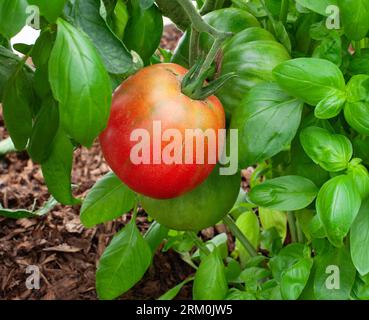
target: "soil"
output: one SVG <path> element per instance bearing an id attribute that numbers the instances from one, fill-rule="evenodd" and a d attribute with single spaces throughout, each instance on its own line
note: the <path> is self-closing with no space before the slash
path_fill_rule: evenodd
<path id="1" fill-rule="evenodd" d="M 85 299 L 92 300 L 97 299 L 95 288 L 95 273 L 98 260 L 114 234 L 122 228 L 131 218 L 130 212 L 118 219 L 92 229 L 87 229 L 82 226 L 79 219 L 79 206 L 57 206 L 48 214 L 38 219 L 26 219 L 14 220 L 0 217 L 0 300 L 21 299 L 44 299 L 48 300 L 59 299 Z M 17 209 L 15 208 L 31 209 L 40 207 L 49 197 L 39 165 L 33 163 L 26 153 L 11 153 L 0 159 L 0 203 L 4 208 Z M 152 265 L 142 280 L 119 299 L 155 299 L 195 272 L 175 251 L 162 253 L 159 249 L 154 256 Z M 102 156 L 99 144 L 95 143 L 91 149 L 81 148 L 75 152 L 72 179 L 75 196 L 84 197 L 93 184 L 106 173 L 109 169 Z M 26 285 L 27 274 L 25 269 L 30 265 L 37 265 L 41 272 L 41 283 L 39 290 L 27 290 Z M 174 26 L 166 26 L 161 46 L 172 51 L 181 34 Z M 136 221 L 140 231 L 145 232 L 149 226 L 146 214 L 140 211 Z M 180 292 L 176 299 L 191 299 L 192 284 L 187 284 Z M 219 231 L 209 227 L 201 233 L 204 239 L 210 238 Z M 0 113 L 0 140 L 8 136 Z"/>

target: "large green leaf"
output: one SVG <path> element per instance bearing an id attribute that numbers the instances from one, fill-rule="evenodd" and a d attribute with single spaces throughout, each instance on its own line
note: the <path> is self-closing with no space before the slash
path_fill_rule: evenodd
<path id="1" fill-rule="evenodd" d="M 62 12 L 64 7 L 67 0 L 55 0 L 51 1 L 43 0 L 28 0 L 29 4 L 36 5 L 39 7 L 41 15 L 42 15 L 51 23 L 55 22 Z"/>
<path id="2" fill-rule="evenodd" d="M 328 130 L 317 127 L 309 127 L 300 132 L 300 141 L 307 155 L 317 164 L 321 166 L 324 170 L 332 172 L 338 172 L 347 168 L 353 153 L 352 145 L 349 139 L 345 136 L 337 134 L 331 134 Z"/>
<path id="3" fill-rule="evenodd" d="M 369 0 L 337 0 L 339 5 L 340 10 L 340 14 L 345 33 L 348 38 L 352 40 L 360 40 L 366 36 L 368 32 L 369 28 Z"/>
<path id="4" fill-rule="evenodd" d="M 72 205 L 78 203 L 76 199 L 73 199 L 71 185 L 71 175 L 73 156 L 73 150 L 74 148 L 70 140 L 60 128 L 55 137 L 51 146 L 51 151 L 48 158 L 41 165 L 44 178 L 49 191 L 60 203 L 67 205 Z"/>
<path id="5" fill-rule="evenodd" d="M 355 184 L 357 189 L 361 196 L 362 200 L 365 200 L 369 195 L 369 175 L 368 171 L 365 166 L 361 165 L 362 160 L 360 159 L 355 158 L 350 162 L 347 174 L 351 177 Z"/>
<path id="6" fill-rule="evenodd" d="M 57 133 L 59 126 L 59 111 L 57 103 L 52 97 L 48 97 L 42 102 L 42 106 L 40 110 L 37 115 L 35 122 L 34 122 L 30 139 L 27 150 L 33 161 L 41 163 L 47 159 L 51 152 L 52 147 L 52 143 Z"/>
<path id="7" fill-rule="evenodd" d="M 23 150 L 26 146 L 32 131 L 32 110 L 31 103 L 33 98 L 32 83 L 32 78 L 24 69 L 20 69 L 9 79 L 4 89 L 3 102 L 3 112 L 5 123 L 14 144 L 18 150 Z"/>
<path id="8" fill-rule="evenodd" d="M 215 249 L 208 255 L 204 257 L 196 273 L 193 286 L 193 298 L 196 300 L 220 300 L 224 299 L 228 291 L 228 287 L 225 274 L 225 268 L 217 249 Z"/>
<path id="9" fill-rule="evenodd" d="M 337 0 L 296 0 L 296 2 L 302 6 L 311 10 L 322 15 L 328 15 L 327 10 L 328 6 L 333 5 L 337 5 Z"/>
<path id="10" fill-rule="evenodd" d="M 352 128 L 361 134 L 368 136 L 369 134 L 369 75 L 356 75 L 351 78 L 347 86 L 347 90 L 348 94 L 347 102 L 344 107 L 344 115 L 346 120 Z"/>
<path id="11" fill-rule="evenodd" d="M 289 93 L 294 96 L 301 99 L 310 105 L 315 106 L 322 100 L 334 94 L 342 94 L 345 89 L 345 81 L 342 73 L 338 67 L 328 60 L 313 58 L 298 58 L 281 63 L 273 70 L 273 74 L 279 85 Z"/>
<path id="12" fill-rule="evenodd" d="M 14 73 L 17 66 L 20 62 L 20 58 L 11 51 L 1 46 L 0 47 L 0 102 L 2 102 L 3 94 L 6 84 L 8 80 Z"/>
<path id="13" fill-rule="evenodd" d="M 305 208 L 311 203 L 312 203 L 316 196 L 318 191 L 317 187 L 308 179 L 298 176 L 284 176 L 269 180 L 268 180 L 263 183 L 256 186 L 257 187 L 252 188 L 248 195 L 249 200 L 253 203 L 259 206 L 279 210 L 286 211 L 299 210 Z"/>
<path id="14" fill-rule="evenodd" d="M 349 253 L 345 247 L 339 248 L 329 247 L 328 249 L 314 259 L 316 268 L 314 279 L 314 291 L 315 295 L 318 300 L 347 300 L 350 296 L 351 291 L 355 278 L 356 271 L 354 266 L 352 263 Z"/>
<path id="15" fill-rule="evenodd" d="M 62 126 L 67 133 L 78 142 L 86 146 L 90 146 L 99 133 L 105 128 L 109 115 L 111 100 L 111 93 L 110 80 L 101 60 L 93 45 L 86 35 L 65 21 L 59 18 L 57 23 L 58 29 L 57 38 L 49 62 L 49 78 L 54 96 L 60 102 L 60 113 Z"/>
<path id="16" fill-rule="evenodd" d="M 346 236 L 359 211 L 361 203 L 361 197 L 351 177 L 346 175 L 341 175 L 333 178 L 324 184 L 320 191 L 319 191 L 316 203 L 317 213 L 326 231 L 328 238 L 333 245 L 338 247 L 342 246 L 344 237 Z"/>
<path id="17" fill-rule="evenodd" d="M 0 0 L 0 33 L 8 39 L 12 38 L 15 35 L 20 31 L 25 24 L 27 18 L 27 14 L 26 10 L 28 5 L 27 0 Z"/>
<path id="18" fill-rule="evenodd" d="M 118 217 L 127 212 L 134 207 L 135 201 L 135 193 L 123 184 L 115 174 L 111 172 L 106 175 L 98 181 L 90 191 L 83 203 L 81 210 L 81 222 L 87 227 L 92 227 L 98 224 L 113 220 Z"/>
<path id="19" fill-rule="evenodd" d="M 351 228 L 350 235 L 350 248 L 352 260 L 356 268 L 361 275 L 365 275 L 369 273 L 369 215 L 369 200 L 365 200 L 367 201 L 363 202 L 359 212 Z"/>
<path id="20" fill-rule="evenodd" d="M 151 263 L 152 256 L 150 248 L 146 241 L 143 238 L 136 226 L 133 219 L 129 224 L 116 234 L 111 242 L 104 252 L 99 262 L 96 275 L 96 287 L 99 298 L 104 299 L 113 299 L 126 292 L 141 279 Z"/>
<path id="21" fill-rule="evenodd" d="M 303 102 L 290 96 L 280 89 L 278 85 L 274 83 L 262 83 L 253 88 L 246 97 L 232 118 L 231 128 L 239 130 L 239 157 L 242 168 L 261 162 L 275 155 L 281 151 L 291 142 L 295 135 L 300 124 Z"/>
<path id="22" fill-rule="evenodd" d="M 69 11 L 68 14 L 74 25 L 81 29 L 89 36 L 100 55 L 108 72 L 114 74 L 129 74 L 133 69 L 133 61 L 130 53 L 122 42 L 112 31 L 100 14 L 100 1 L 90 0 L 76 0 L 74 4 Z"/>

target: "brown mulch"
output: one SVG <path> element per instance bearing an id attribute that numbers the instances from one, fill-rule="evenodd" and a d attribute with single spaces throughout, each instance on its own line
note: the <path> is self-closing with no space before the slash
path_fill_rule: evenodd
<path id="1" fill-rule="evenodd" d="M 0 217 L 0 300 L 9 299 L 97 299 L 95 288 L 95 274 L 97 261 L 115 233 L 121 229 L 130 219 L 130 212 L 115 221 L 104 224 L 92 229 L 87 229 L 82 226 L 79 219 L 79 206 L 59 206 L 42 218 L 13 220 Z M 49 197 L 39 165 L 33 163 L 26 153 L 12 153 L 0 159 L 0 202 L 3 207 L 13 209 L 19 208 L 31 209 L 40 207 Z M 155 299 L 193 273 L 193 269 L 180 259 L 178 254 L 172 251 L 162 253 L 158 250 L 153 260 L 153 264 L 140 282 L 120 299 Z M 102 156 L 99 144 L 95 143 L 91 149 L 80 148 L 75 152 L 72 181 L 76 186 L 73 193 L 78 197 L 84 197 L 95 182 L 109 170 Z M 27 278 L 26 269 L 30 265 L 39 266 L 41 273 L 41 285 L 39 290 L 27 290 L 25 283 Z M 165 27 L 162 44 L 166 49 L 173 50 L 181 33 L 172 26 Z M 140 212 L 137 219 L 137 225 L 143 233 L 150 227 L 145 212 Z M 191 283 L 183 288 L 178 296 L 179 299 L 191 299 Z M 0 140 L 8 136 L 0 114 Z"/>

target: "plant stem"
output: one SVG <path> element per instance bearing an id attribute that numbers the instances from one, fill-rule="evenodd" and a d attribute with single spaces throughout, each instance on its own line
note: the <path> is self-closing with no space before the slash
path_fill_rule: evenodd
<path id="1" fill-rule="evenodd" d="M 285 25 L 287 21 L 289 6 L 289 0 L 282 0 L 281 6 L 280 17 L 279 15 L 279 20 Z"/>
<path id="2" fill-rule="evenodd" d="M 193 65 L 198 56 L 199 52 L 199 44 L 200 34 L 196 29 L 192 27 L 191 30 L 190 44 L 189 59 L 190 66 L 194 66 Z"/>
<path id="3" fill-rule="evenodd" d="M 183 8 L 190 19 L 194 28 L 199 32 L 205 32 L 211 35 L 215 38 L 220 38 L 224 39 L 229 36 L 233 34 L 232 33 L 226 32 L 222 32 L 217 30 L 205 22 L 202 18 L 200 14 L 193 5 L 191 0 L 182 0 L 177 2 L 183 7 L 181 8 Z"/>
<path id="4" fill-rule="evenodd" d="M 202 242 L 194 232 L 188 231 L 187 233 L 190 238 L 192 239 L 195 244 L 205 255 L 209 255 L 211 253 L 207 246 Z"/>
<path id="5" fill-rule="evenodd" d="M 5 139 L 1 141 L 0 142 L 0 156 L 2 156 L 12 152 L 15 152 L 16 150 L 16 149 L 10 137 Z"/>
<path id="6" fill-rule="evenodd" d="M 200 12 L 201 15 L 204 15 L 214 10 L 215 6 L 215 4 L 216 0 L 205 0 L 204 5 L 201 7 Z"/>
<path id="7" fill-rule="evenodd" d="M 291 241 L 293 242 L 297 242 L 297 235 L 296 224 L 295 217 L 293 213 L 294 212 L 287 212 L 287 219 L 290 232 L 291 237 Z"/>
<path id="8" fill-rule="evenodd" d="M 238 239 L 249 254 L 252 257 L 257 256 L 257 253 L 253 246 L 250 242 L 238 227 L 233 220 L 229 215 L 228 215 L 223 218 L 223 221 L 226 226 L 227 225 L 230 230 L 234 236 Z"/>
<path id="9" fill-rule="evenodd" d="M 297 239 L 299 243 L 304 243 L 304 235 L 302 231 L 301 226 L 298 220 L 296 220 L 297 234 Z"/>

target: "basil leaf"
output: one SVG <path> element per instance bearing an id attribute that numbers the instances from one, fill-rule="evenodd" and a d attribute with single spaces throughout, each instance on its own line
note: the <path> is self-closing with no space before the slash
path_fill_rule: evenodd
<path id="1" fill-rule="evenodd" d="M 369 273 L 369 254 L 368 250 L 369 242 L 369 200 L 362 203 L 360 210 L 351 228 L 350 235 L 350 244 L 351 254 L 352 260 L 356 268 L 361 275 L 365 275 Z"/>
<path id="2" fill-rule="evenodd" d="M 31 135 L 29 143 L 27 150 L 33 161 L 36 162 L 41 163 L 47 159 L 51 152 L 52 143 L 57 133 L 59 126 L 59 112 L 58 108 L 57 103 L 52 97 L 48 97 L 47 99 L 43 101 L 42 106 L 37 116 L 33 126 Z"/>
<path id="3" fill-rule="evenodd" d="M 32 131 L 32 109 L 31 102 L 33 98 L 32 83 L 32 78 L 23 68 L 16 72 L 8 81 L 4 89 L 3 102 L 3 113 L 6 126 L 10 134 L 12 140 L 17 150 L 23 150 L 26 146 Z"/>
<path id="4" fill-rule="evenodd" d="M 237 108 L 231 123 L 231 128 L 239 130 L 239 157 L 242 168 L 258 163 L 270 158 L 283 150 L 291 142 L 295 135 L 300 124 L 303 105 L 302 101 L 291 97 L 281 90 L 277 84 L 271 83 L 262 83 L 251 89 L 251 90 L 242 103 L 240 108 Z"/>
<path id="5" fill-rule="evenodd" d="M 163 226 L 156 221 L 153 221 L 148 230 L 145 234 L 144 237 L 146 241 L 149 245 L 153 254 L 155 252 L 164 239 L 166 239 L 168 235 L 169 229 Z"/>
<path id="6" fill-rule="evenodd" d="M 307 179 L 299 176 L 284 176 L 268 180 L 252 188 L 248 195 L 249 200 L 253 203 L 259 206 L 278 210 L 287 211 L 299 210 L 306 207 L 311 203 L 312 203 L 316 196 L 318 191 L 314 183 Z"/>
<path id="7" fill-rule="evenodd" d="M 342 41 L 340 35 L 336 32 L 329 32 L 322 40 L 321 42 L 315 49 L 312 56 L 315 58 L 325 59 L 330 61 L 340 67 L 342 63 L 342 58 L 343 54 L 342 49 Z"/>
<path id="8" fill-rule="evenodd" d="M 320 14 L 324 16 L 328 15 L 327 11 L 327 7 L 331 5 L 337 5 L 337 0 L 318 0 L 320 1 L 312 0 L 296 0 L 297 3 L 302 6 L 309 9 L 310 10 Z"/>
<path id="9" fill-rule="evenodd" d="M 89 192 L 86 198 L 83 202 L 81 210 L 81 222 L 87 227 L 92 227 L 98 224 L 113 220 L 127 212 L 134 207 L 135 201 L 135 193 L 122 183 L 114 173 L 110 172 L 98 181 Z"/>
<path id="10" fill-rule="evenodd" d="M 1 46 L 0 47 L 0 102 L 2 102 L 3 94 L 4 89 L 8 80 L 14 73 L 20 61 L 19 57 L 16 55 L 11 51 Z"/>
<path id="11" fill-rule="evenodd" d="M 120 39 L 114 34 L 107 24 L 105 20 L 101 17 L 99 12 L 100 8 L 100 1 L 90 0 L 76 0 L 74 5 L 68 13 L 69 18 L 70 18 L 75 26 L 83 30 L 89 36 L 100 55 L 108 72 L 114 74 L 130 74 L 133 70 L 134 65 L 133 64 L 132 56 Z"/>
<path id="12" fill-rule="evenodd" d="M 89 39 L 85 35 L 68 23 L 58 18 L 58 30 L 56 42 L 51 54 L 49 62 L 49 77 L 53 94 L 60 104 L 60 114 L 62 126 L 67 133 L 78 142 L 89 147 L 97 136 L 105 127 L 108 119 L 111 102 L 111 94 L 110 81 L 100 58 Z"/>
<path id="13" fill-rule="evenodd" d="M 49 157 L 41 165 L 43 175 L 49 191 L 54 197 L 57 200 L 61 203 L 67 205 L 73 205 L 79 203 L 79 201 L 73 198 L 71 186 L 71 175 L 73 156 L 73 150 L 74 148 L 70 140 L 60 128 L 52 143 Z"/>
<path id="14" fill-rule="evenodd" d="M 287 217 L 286 212 L 279 211 L 261 207 L 260 206 L 258 211 L 259 215 L 259 218 L 262 226 L 264 230 L 269 230 L 267 229 L 275 228 L 278 232 L 279 236 L 282 238 L 282 243 L 285 240 L 287 232 Z"/>
<path id="15" fill-rule="evenodd" d="M 27 0 L 0 0 L 0 33 L 8 39 L 12 38 L 15 35 L 22 29 L 25 24 L 27 17 L 27 9 L 26 11 L 28 5 Z"/>
<path id="16" fill-rule="evenodd" d="M 317 127 L 308 127 L 300 132 L 300 141 L 306 154 L 317 164 L 321 166 L 324 170 L 332 172 L 338 172 L 346 169 L 353 154 L 352 144 L 348 138 L 342 135 L 336 134 L 332 134 L 325 129 Z"/>
<path id="17" fill-rule="evenodd" d="M 209 255 L 205 256 L 201 262 L 199 267 L 196 273 L 193 285 L 193 300 L 220 300 L 224 299 L 228 291 L 228 286 L 225 274 L 225 268 L 217 249 L 214 249 Z"/>
<path id="18" fill-rule="evenodd" d="M 323 225 L 329 240 L 334 246 L 339 247 L 343 245 L 343 240 L 349 231 L 351 226 L 357 215 L 361 204 L 361 197 L 351 177 L 345 175 L 341 175 L 333 178 L 324 184 L 320 191 L 319 191 L 316 203 L 317 213 Z"/>
<path id="19" fill-rule="evenodd" d="M 273 71 L 274 77 L 280 86 L 292 95 L 315 107 L 321 100 L 322 100 L 329 96 L 342 93 L 340 92 L 345 90 L 345 81 L 342 73 L 336 65 L 327 60 L 312 58 L 298 58 L 281 63 Z"/>
<path id="20" fill-rule="evenodd" d="M 140 5 L 142 9 L 147 9 L 149 8 L 154 4 L 155 0 L 139 0 Z"/>
<path id="21" fill-rule="evenodd" d="M 259 222 L 257 217 L 254 212 L 250 211 L 245 212 L 238 217 L 236 221 L 236 224 L 241 231 L 250 242 L 255 249 L 257 249 L 259 245 L 260 239 L 260 231 Z M 236 239 L 236 243 L 235 247 L 239 254 L 240 261 L 242 267 L 246 267 L 245 266 L 250 256 L 246 250 L 238 239 Z"/>
<path id="22" fill-rule="evenodd" d="M 341 91 L 336 94 L 328 96 L 319 102 L 314 111 L 315 116 L 320 119 L 328 119 L 333 118 L 340 114 L 343 108 L 347 98 L 345 92 Z"/>
<path id="23" fill-rule="evenodd" d="M 341 18 L 345 33 L 348 38 L 352 40 L 360 40 L 364 38 L 367 34 L 369 29 L 369 2 L 366 0 L 337 0 L 339 5 Z"/>
<path id="24" fill-rule="evenodd" d="M 347 86 L 348 97 L 344 109 L 344 115 L 346 120 L 353 129 L 360 133 L 364 135 L 369 135 L 369 101 L 368 97 L 369 91 L 368 87 L 369 79 L 369 75 L 357 75 L 352 77 Z"/>
<path id="25" fill-rule="evenodd" d="M 129 224 L 116 234 L 109 245 L 105 250 L 98 264 L 96 276 L 96 288 L 99 298 L 104 300 L 116 298 L 127 291 L 137 283 L 142 277 L 151 264 L 152 256 L 150 248 L 146 241 L 143 238 L 136 226 L 133 219 Z"/>
<path id="26" fill-rule="evenodd" d="M 368 171 L 365 166 L 361 165 L 362 160 L 356 158 L 351 161 L 348 168 L 347 174 L 351 177 L 355 184 L 361 196 L 362 200 L 365 200 L 369 195 L 369 175 Z"/>
<path id="27" fill-rule="evenodd" d="M 339 248 L 330 247 L 324 254 L 319 254 L 314 260 L 316 267 L 314 281 L 314 291 L 315 295 L 318 300 L 345 300 L 349 299 L 352 287 L 355 279 L 356 271 L 354 266 L 352 263 L 349 253 L 345 247 Z"/>
<path id="28" fill-rule="evenodd" d="M 177 296 L 180 291 L 185 285 L 191 281 L 193 281 L 193 278 L 191 277 L 186 279 L 174 287 L 169 290 L 164 294 L 157 299 L 160 300 L 172 300 Z"/>
<path id="29" fill-rule="evenodd" d="M 39 7 L 41 15 L 42 15 L 51 23 L 55 22 L 58 17 L 60 16 L 67 1 L 68 0 L 55 0 L 51 1 L 39 0 L 28 0 L 29 4 L 35 5 Z"/>

